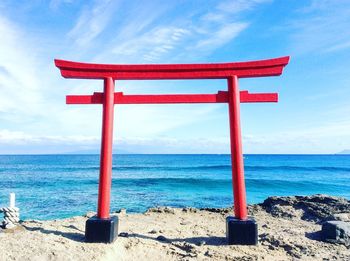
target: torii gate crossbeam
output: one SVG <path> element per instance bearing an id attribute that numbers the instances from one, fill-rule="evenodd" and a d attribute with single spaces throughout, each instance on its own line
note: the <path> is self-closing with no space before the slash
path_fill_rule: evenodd
<path id="1" fill-rule="evenodd" d="M 82 63 L 60 60 L 55 60 L 55 64 L 60 70 L 63 77 L 81 79 L 99 79 L 104 80 L 104 89 L 102 93 L 96 92 L 92 95 L 69 95 L 66 99 L 66 104 L 103 104 L 102 132 L 98 208 L 97 218 L 87 221 L 86 232 L 86 240 L 92 242 L 112 242 L 116 237 L 113 225 L 110 216 L 110 190 L 111 186 L 113 127 L 114 104 L 154 104 L 197 103 L 228 103 L 229 111 L 233 191 L 234 193 L 234 201 L 235 219 L 227 217 L 227 237 L 230 244 L 257 244 L 257 227 L 255 222 L 248 218 L 247 213 L 246 197 L 240 121 L 240 103 L 253 102 L 277 102 L 278 98 L 277 93 L 256 93 L 252 94 L 247 91 L 239 91 L 238 84 L 238 78 L 274 76 L 282 75 L 282 71 L 289 61 L 289 56 L 278 58 L 258 61 L 227 63 L 197 64 L 163 64 L 141 65 L 119 65 Z M 114 92 L 114 80 L 163 80 L 166 79 L 227 79 L 228 91 L 220 91 L 216 94 L 130 95 L 125 95 L 121 92 Z M 101 227 L 110 231 L 101 232 Z M 106 229 L 106 223 L 110 225 Z M 99 230 L 98 234 L 95 229 Z"/>

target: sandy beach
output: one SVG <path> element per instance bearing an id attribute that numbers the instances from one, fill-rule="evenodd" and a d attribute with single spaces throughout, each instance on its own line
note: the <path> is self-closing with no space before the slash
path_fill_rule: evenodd
<path id="1" fill-rule="evenodd" d="M 0 260 L 135 260 L 139 259 L 146 260 L 297 260 L 350 260 L 350 247 L 342 244 L 332 244 L 321 241 L 321 223 L 326 220 L 339 219 L 350 222 L 350 201 L 340 198 L 319 195 L 307 197 L 270 197 L 261 204 L 249 206 L 249 214 L 255 217 L 259 226 L 259 246 L 230 246 L 225 243 L 225 217 L 232 213 L 232 209 L 201 209 L 189 208 L 177 209 L 165 207 L 153 208 L 142 214 L 128 214 L 123 211 L 117 214 L 119 218 L 119 236 L 113 244 L 84 243 L 84 228 L 86 219 L 94 213 L 88 213 L 84 216 L 60 220 L 44 221 L 24 221 L 15 230 L 1 230 L 0 235 Z"/>

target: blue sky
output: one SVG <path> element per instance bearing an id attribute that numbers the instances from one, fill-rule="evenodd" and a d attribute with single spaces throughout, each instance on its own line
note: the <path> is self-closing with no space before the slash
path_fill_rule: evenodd
<path id="1" fill-rule="evenodd" d="M 110 63 L 180 63 L 225 62 L 256 60 L 290 55 L 291 59 L 282 76 L 240 80 L 240 89 L 252 92 L 279 92 L 279 103 L 265 104 L 242 104 L 241 113 L 244 153 L 335 153 L 350 147 L 350 1 L 279 1 L 275 0 L 185 1 L 116 1 L 43 0 L 21 1 L 1 0 L 0 5 L 0 154 L 61 153 L 80 151 L 97 151 L 99 147 L 101 126 L 101 105 L 65 105 L 65 94 L 89 94 L 102 89 L 102 81 L 63 79 L 53 62 L 54 58 L 87 62 Z M 203 105 L 121 105 L 115 107 L 115 151 L 146 153 L 229 153 L 228 111 L 226 104 L 207 104 Z M 193 81 L 116 81 L 116 88 L 127 93 L 211 93 L 227 89 L 225 80 Z"/>

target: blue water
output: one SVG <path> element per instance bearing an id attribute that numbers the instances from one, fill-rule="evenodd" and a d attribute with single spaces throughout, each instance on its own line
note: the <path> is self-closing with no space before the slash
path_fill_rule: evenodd
<path id="1" fill-rule="evenodd" d="M 128 212 L 142 212 L 151 206 L 164 205 L 178 207 L 190 206 L 197 207 L 224 207 L 231 206 L 233 201 L 232 193 L 230 155 L 113 155 L 113 172 L 111 206 L 111 211 L 126 207 Z M 17 199 L 17 205 L 21 210 L 21 219 L 53 219 L 81 215 L 87 212 L 96 210 L 98 186 L 99 166 L 99 155 L 24 155 L 8 156 L 2 155 L 0 159 L 0 206 L 8 205 L 8 194 L 15 191 Z M 273 195 L 304 195 L 322 193 L 350 198 L 350 155 L 245 155 L 245 172 L 248 203 L 260 203 L 267 197 Z"/>

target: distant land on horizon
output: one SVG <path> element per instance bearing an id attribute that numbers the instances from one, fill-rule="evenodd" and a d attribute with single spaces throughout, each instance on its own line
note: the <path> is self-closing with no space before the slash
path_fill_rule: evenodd
<path id="1" fill-rule="evenodd" d="M 122 150 L 113 150 L 113 155 L 230 155 L 230 153 L 181 153 L 177 152 L 171 153 L 166 153 L 158 152 L 153 153 L 147 152 L 137 152 Z M 90 150 L 82 150 L 72 151 L 53 153 L 35 153 L 13 154 L 15 153 L 7 154 L 1 153 L 0 155 L 6 156 L 7 155 L 98 155 L 100 154 L 100 150 L 92 149 Z M 336 153 L 320 154 L 310 154 L 286 153 L 282 153 L 278 154 L 274 153 L 244 153 L 244 155 L 350 155 L 350 150 L 347 149 Z"/>
<path id="2" fill-rule="evenodd" d="M 337 153 L 335 154 L 343 154 L 350 155 L 350 149 L 346 149 Z"/>
<path id="3" fill-rule="evenodd" d="M 179 152 L 173 153 L 169 153 L 157 152 L 153 153 L 147 152 L 140 152 L 130 151 L 118 149 L 114 149 L 112 154 L 162 154 L 166 155 L 167 154 L 217 154 L 228 155 L 231 153 L 177 153 Z M 244 153 L 244 155 L 260 155 L 258 154 L 265 155 L 350 155 L 350 149 L 346 149 L 339 152 L 334 153 L 322 154 L 312 154 L 306 153 L 308 154 L 288 153 L 277 154 L 275 153 Z M 65 153 L 58 153 L 61 154 L 100 154 L 100 150 L 96 149 L 92 149 L 90 150 L 85 150 L 73 151 Z"/>

